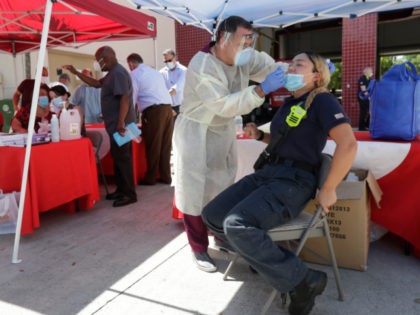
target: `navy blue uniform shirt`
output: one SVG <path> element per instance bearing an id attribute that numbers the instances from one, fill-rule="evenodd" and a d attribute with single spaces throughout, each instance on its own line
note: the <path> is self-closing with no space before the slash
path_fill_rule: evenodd
<path id="1" fill-rule="evenodd" d="M 274 150 L 276 156 L 283 158 L 306 162 L 314 166 L 320 165 L 321 153 L 326 143 L 330 129 L 336 126 L 350 121 L 337 99 L 331 93 L 319 93 L 313 100 L 309 108 L 306 116 L 297 127 L 291 128 L 286 136 L 277 146 Z M 309 93 L 298 98 L 291 97 L 286 99 L 285 104 L 278 110 L 271 123 L 270 132 L 270 136 L 271 140 L 275 139 L 281 125 L 286 124 L 285 120 L 290 111 L 291 107 L 302 102 L 302 107 Z"/>

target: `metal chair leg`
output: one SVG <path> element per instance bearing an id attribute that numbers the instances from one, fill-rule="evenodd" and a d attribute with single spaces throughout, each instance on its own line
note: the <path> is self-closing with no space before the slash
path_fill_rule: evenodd
<path id="1" fill-rule="evenodd" d="M 239 254 L 237 253 L 235 253 L 235 256 L 233 258 L 230 262 L 223 276 L 223 280 L 226 280 L 230 271 L 231 270 L 233 266 L 236 262 L 239 257 Z"/>
<path id="2" fill-rule="evenodd" d="M 273 301 L 277 294 L 277 290 L 273 289 L 273 290 L 268 299 L 264 305 L 261 311 L 260 315 L 265 315 L 268 310 L 270 307 Z"/>
<path id="3" fill-rule="evenodd" d="M 281 293 L 281 300 L 282 308 L 285 308 L 287 303 L 287 293 Z"/>
<path id="4" fill-rule="evenodd" d="M 105 175 L 103 169 L 101 162 L 99 160 L 98 164 L 100 169 L 101 176 L 105 186 L 106 194 L 109 194 L 108 184 L 107 183 Z"/>
<path id="5" fill-rule="evenodd" d="M 337 263 L 334 249 L 330 234 L 328 223 L 326 222 L 326 218 L 324 218 L 323 225 L 325 236 L 327 240 L 328 247 L 331 261 L 335 278 L 337 289 L 338 290 L 339 298 L 338 298 L 340 301 L 344 301 L 344 296 L 341 285 L 341 281 Z"/>

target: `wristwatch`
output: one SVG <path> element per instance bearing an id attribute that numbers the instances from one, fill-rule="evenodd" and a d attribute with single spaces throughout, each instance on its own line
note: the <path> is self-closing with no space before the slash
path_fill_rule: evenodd
<path id="1" fill-rule="evenodd" d="M 265 135 L 264 131 L 263 131 L 259 129 L 258 128 L 259 133 L 260 133 L 258 138 L 256 138 L 257 141 L 261 141 L 263 140 Z"/>

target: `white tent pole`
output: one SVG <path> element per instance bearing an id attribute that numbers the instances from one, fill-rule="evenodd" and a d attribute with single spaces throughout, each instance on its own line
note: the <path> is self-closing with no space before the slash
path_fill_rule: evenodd
<path id="1" fill-rule="evenodd" d="M 15 41 L 12 41 L 12 50 L 13 62 L 14 78 L 14 82 L 16 87 L 18 86 L 17 79 L 17 74 L 16 57 L 16 48 Z"/>
<path id="2" fill-rule="evenodd" d="M 47 39 L 53 4 L 51 0 L 46 0 L 45 14 L 44 19 L 39 55 L 38 54 L 37 68 L 31 105 L 30 117 L 28 127 L 28 134 L 23 171 L 22 178 L 20 198 L 18 214 L 13 252 L 12 263 L 19 263 L 22 261 L 18 258 L 18 254 L 21 230 L 26 191 L 28 173 L 32 143 L 32 139 L 34 132 L 35 119 L 39 94 L 39 90 L 41 81 L 43 63 L 45 58 Z"/>

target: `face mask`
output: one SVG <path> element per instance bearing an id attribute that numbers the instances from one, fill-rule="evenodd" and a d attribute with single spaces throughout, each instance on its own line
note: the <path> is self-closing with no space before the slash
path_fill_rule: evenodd
<path id="1" fill-rule="evenodd" d="M 171 70 L 175 68 L 175 63 L 171 61 L 172 62 L 167 62 L 165 63 L 167 67 Z"/>
<path id="2" fill-rule="evenodd" d="M 61 96 L 60 96 L 56 98 L 54 98 L 52 102 L 54 106 L 61 109 L 63 107 L 64 101 L 63 101 Z"/>
<path id="3" fill-rule="evenodd" d="M 48 106 L 49 102 L 49 100 L 47 96 L 40 96 L 38 102 L 39 106 L 43 108 L 46 108 Z"/>
<path id="4" fill-rule="evenodd" d="M 303 82 L 304 76 L 305 75 L 299 74 L 294 74 L 288 73 L 285 78 L 285 82 L 284 86 L 287 90 L 291 91 L 295 91 L 300 89 L 306 85 L 307 84 Z"/>
<path id="5" fill-rule="evenodd" d="M 95 60 L 93 63 L 93 69 L 98 72 L 102 72 L 102 68 L 99 63 L 99 62 Z"/>
<path id="6" fill-rule="evenodd" d="M 249 47 L 247 48 L 246 48 L 237 52 L 235 56 L 234 63 L 235 66 L 241 66 L 246 64 L 250 62 L 253 53 L 253 49 Z"/>

